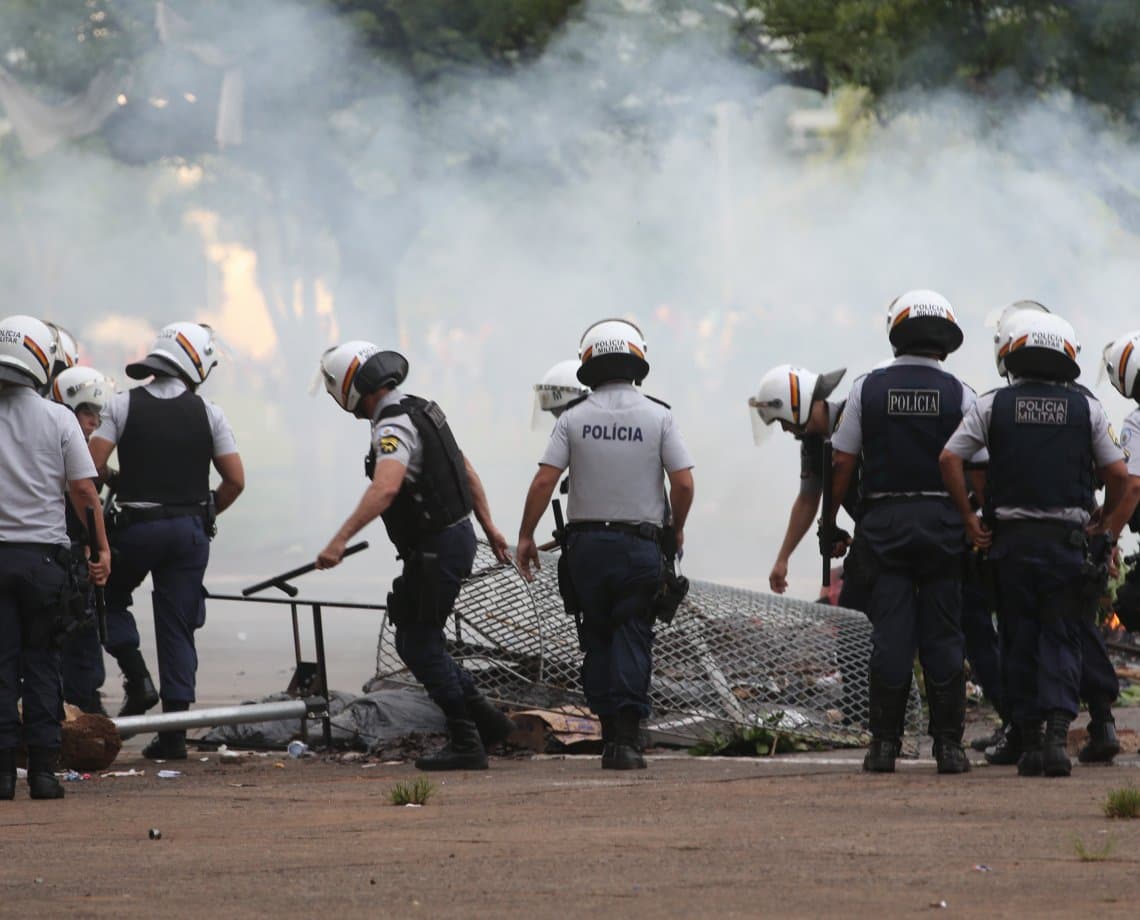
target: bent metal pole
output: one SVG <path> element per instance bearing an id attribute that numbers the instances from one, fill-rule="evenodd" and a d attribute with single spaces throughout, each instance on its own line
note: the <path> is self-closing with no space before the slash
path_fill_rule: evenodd
<path id="1" fill-rule="evenodd" d="M 170 731 L 227 724 L 237 724 L 302 718 L 322 713 L 328 703 L 322 698 L 312 698 L 308 700 L 291 700 L 276 702 L 229 706 L 177 712 L 112 718 L 112 720 L 120 734 L 129 734 L 159 731 Z"/>

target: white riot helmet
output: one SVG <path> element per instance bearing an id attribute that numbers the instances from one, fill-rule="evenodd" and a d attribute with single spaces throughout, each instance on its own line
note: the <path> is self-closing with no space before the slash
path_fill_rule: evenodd
<path id="1" fill-rule="evenodd" d="M 535 401 L 531 427 L 539 427 L 543 413 L 551 413 L 556 419 L 570 402 L 588 393 L 589 389 L 578 381 L 577 374 L 580 362 L 572 358 L 556 364 L 547 371 L 541 382 L 535 385 Z"/>
<path id="2" fill-rule="evenodd" d="M 640 329 L 634 323 L 620 319 L 605 319 L 595 323 L 587 329 L 580 340 L 579 351 L 580 366 L 577 371 L 577 379 L 586 386 L 593 388 L 606 381 L 622 379 L 640 384 L 647 375 L 650 368 L 646 358 L 647 346 Z"/>
<path id="3" fill-rule="evenodd" d="M 141 360 L 127 365 L 125 371 L 133 379 L 142 380 L 155 375 L 180 377 L 194 387 L 205 381 L 210 372 L 218 363 L 218 348 L 213 331 L 209 325 L 186 322 L 176 322 L 163 327 L 158 334 L 150 352 Z"/>
<path id="4" fill-rule="evenodd" d="M 42 321 L 26 315 L 14 315 L 0 320 L 0 382 L 42 388 L 48 381 L 55 357 L 56 347 L 51 329 Z"/>
<path id="5" fill-rule="evenodd" d="M 995 362 L 999 375 L 1006 377 L 1008 373 L 1005 364 L 1005 357 L 1008 352 L 1011 340 L 1011 330 L 1016 323 L 1016 317 L 1020 312 L 1025 311 L 1040 313 L 1050 313 L 1048 309 L 1038 302 L 1030 300 L 1020 300 L 1012 303 L 1001 309 L 1000 313 L 987 318 L 987 323 L 995 326 L 994 344 Z"/>
<path id="6" fill-rule="evenodd" d="M 889 304 L 887 322 L 889 340 L 896 354 L 923 352 L 934 352 L 945 356 L 957 350 L 963 342 L 963 333 L 957 322 L 952 307 L 946 298 L 934 291 L 921 289 L 905 292 Z"/>
<path id="7" fill-rule="evenodd" d="M 56 402 L 66 405 L 74 411 L 85 405 L 100 413 L 114 393 L 114 381 L 92 367 L 78 366 L 66 369 L 57 375 L 50 386 L 50 396 Z"/>
<path id="8" fill-rule="evenodd" d="M 1019 378 L 1036 378 L 1061 381 L 1073 381 L 1080 375 L 1080 367 L 1077 361 L 1080 346 L 1072 325 L 1058 315 L 1029 310 L 1016 313 L 1009 323 L 1011 339 L 1004 361 L 1008 373 Z"/>
<path id="9" fill-rule="evenodd" d="M 824 374 L 817 374 L 804 368 L 785 364 L 771 369 L 762 377 L 757 393 L 748 399 L 754 439 L 758 445 L 763 440 L 770 426 L 776 422 L 783 422 L 798 434 L 802 434 L 809 420 L 813 403 L 817 400 L 825 399 L 833 392 L 846 372 L 843 368 Z"/>
<path id="10" fill-rule="evenodd" d="M 319 371 L 326 390 L 345 411 L 355 414 L 361 397 L 368 395 L 385 386 L 394 387 L 403 382 L 408 373 L 408 362 L 402 355 L 393 351 L 382 350 L 374 344 L 360 340 L 354 340 L 327 349 L 321 357 Z"/>
<path id="11" fill-rule="evenodd" d="M 51 374 L 53 378 L 64 370 L 78 365 L 79 359 L 79 349 L 77 341 L 73 335 L 61 326 L 48 320 L 45 324 L 52 332 L 56 348 L 55 358 Z"/>
<path id="12" fill-rule="evenodd" d="M 1140 370 L 1140 329 L 1119 337 L 1105 346 L 1102 357 L 1105 370 L 1113 387 L 1125 397 L 1131 399 L 1140 399 L 1136 384 Z"/>

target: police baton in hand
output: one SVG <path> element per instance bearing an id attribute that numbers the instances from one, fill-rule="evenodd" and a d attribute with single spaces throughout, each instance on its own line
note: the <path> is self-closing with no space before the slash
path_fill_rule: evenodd
<path id="1" fill-rule="evenodd" d="M 831 513 L 832 497 L 832 446 L 830 440 L 825 438 L 822 444 L 822 509 L 819 526 L 820 530 L 820 546 L 822 558 L 822 584 L 825 589 L 829 589 L 831 584 L 831 545 L 830 534 L 831 528 L 828 523 Z"/>
<path id="2" fill-rule="evenodd" d="M 96 609 L 98 635 L 101 646 L 107 643 L 107 628 L 105 596 L 103 586 L 93 585 L 94 596 Z M 86 525 L 90 562 L 98 564 L 100 557 L 100 553 L 96 536 L 95 525 L 96 510 L 92 507 L 88 507 L 86 513 Z"/>
<path id="3" fill-rule="evenodd" d="M 291 597 L 296 597 L 299 592 L 297 588 L 287 582 L 292 579 L 309 573 L 317 569 L 317 564 L 313 562 L 290 570 L 241 590 L 242 597 L 247 597 L 253 594 L 274 586 Z M 370 544 L 366 541 L 362 541 L 347 547 L 342 555 L 342 559 L 366 549 Z"/>

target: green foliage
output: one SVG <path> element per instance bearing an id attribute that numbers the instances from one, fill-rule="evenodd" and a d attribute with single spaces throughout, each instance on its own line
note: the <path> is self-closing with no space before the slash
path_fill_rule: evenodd
<path id="1" fill-rule="evenodd" d="M 1111 818 L 1135 818 L 1140 817 L 1140 789 L 1130 785 L 1110 791 L 1103 805 L 1103 810 L 1106 817 Z"/>
<path id="2" fill-rule="evenodd" d="M 794 66 L 818 73 L 831 83 L 864 86 L 880 104 L 888 95 L 914 88 L 952 87 L 988 93 L 1066 89 L 1129 119 L 1139 116 L 1140 68 L 1133 50 L 1140 41 L 1140 5 L 1133 0 L 1072 0 L 1066 3 L 1043 3 L 1038 0 L 746 0 L 748 8 L 759 12 L 765 34 L 779 48 L 787 48 Z"/>
<path id="3" fill-rule="evenodd" d="M 1114 838 L 1108 836 L 1103 845 L 1098 849 L 1092 849 L 1086 846 L 1080 838 L 1073 837 L 1073 849 L 1081 862 L 1098 862 L 1110 859 L 1115 849 L 1116 842 Z"/>
<path id="4" fill-rule="evenodd" d="M 783 713 L 771 713 L 763 726 L 738 729 L 726 734 L 714 733 L 711 739 L 703 740 L 688 750 L 692 756 L 750 756 L 823 750 L 824 745 L 776 728 L 783 717 Z"/>
<path id="5" fill-rule="evenodd" d="M 394 805 L 400 806 L 412 804 L 417 805 L 424 805 L 435 792 L 435 786 L 427 778 L 421 777 L 412 782 L 399 782 L 389 792 L 390 801 Z"/>

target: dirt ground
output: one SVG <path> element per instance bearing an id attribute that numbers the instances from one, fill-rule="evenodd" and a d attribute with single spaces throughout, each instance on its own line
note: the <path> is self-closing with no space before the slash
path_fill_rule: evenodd
<path id="1" fill-rule="evenodd" d="M 1107 820 L 1100 807 L 1108 791 L 1138 781 L 1137 736 L 1130 735 L 1128 754 L 1113 767 L 1077 767 L 1069 780 L 1020 779 L 1013 768 L 978 765 L 968 776 L 938 777 L 929 759 L 904 762 L 895 776 L 861 775 L 859 751 L 748 759 L 698 759 L 679 754 L 654 756 L 643 773 L 602 772 L 597 757 L 494 759 L 489 771 L 433 776 L 437 792 L 424 808 L 392 806 L 388 794 L 395 783 L 423 776 L 410 765 L 253 755 L 227 765 L 214 753 L 193 754 L 188 762 L 156 765 L 141 758 L 134 738 L 112 769 L 144 769 L 145 775 L 67 783 L 63 802 L 31 802 L 22 781 L 16 801 L 1 803 L 0 914 L 7 916 L 297 916 L 470 917 L 595 915 L 608 916 L 891 916 L 943 910 L 961 916 L 1136 916 L 1140 899 L 1140 820 Z M 1124 710 L 1119 722 L 1140 729 L 1140 710 Z M 1080 846 L 1108 857 L 1082 862 Z M 157 778 L 162 767 L 183 771 L 176 779 Z"/>

